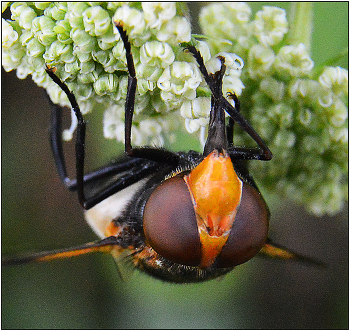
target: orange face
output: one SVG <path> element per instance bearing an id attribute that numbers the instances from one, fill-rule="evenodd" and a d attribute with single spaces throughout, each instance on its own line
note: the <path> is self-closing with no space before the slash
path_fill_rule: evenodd
<path id="1" fill-rule="evenodd" d="M 202 250 L 200 267 L 205 267 L 210 266 L 220 252 L 227 240 L 241 200 L 242 192 L 242 181 L 238 177 L 234 169 L 230 157 L 225 153 L 220 153 L 214 150 L 195 168 L 184 179 L 190 192 L 196 216 Z"/>

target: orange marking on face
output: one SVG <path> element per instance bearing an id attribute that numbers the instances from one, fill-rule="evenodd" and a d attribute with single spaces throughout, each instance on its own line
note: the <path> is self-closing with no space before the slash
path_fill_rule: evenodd
<path id="1" fill-rule="evenodd" d="M 196 215 L 202 250 L 201 266 L 206 267 L 212 264 L 226 242 L 233 224 L 241 198 L 242 192 L 242 182 L 238 177 L 233 167 L 232 161 L 226 152 L 222 153 L 214 150 L 195 168 L 184 179 L 190 191 Z"/>

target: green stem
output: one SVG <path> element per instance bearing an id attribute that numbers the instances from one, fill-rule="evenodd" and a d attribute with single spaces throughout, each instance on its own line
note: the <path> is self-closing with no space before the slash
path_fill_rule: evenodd
<path id="1" fill-rule="evenodd" d="M 309 53 L 311 49 L 311 44 L 313 24 L 313 2 L 293 2 L 291 5 L 290 26 L 287 39 L 287 43 L 294 44 L 303 43 L 306 47 Z"/>

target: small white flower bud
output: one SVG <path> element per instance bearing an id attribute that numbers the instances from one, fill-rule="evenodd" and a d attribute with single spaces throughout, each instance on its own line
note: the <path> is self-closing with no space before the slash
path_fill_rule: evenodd
<path id="1" fill-rule="evenodd" d="M 209 119 L 207 118 L 208 119 L 203 118 L 193 119 L 186 118 L 185 121 L 185 126 L 186 130 L 190 133 L 193 133 L 204 127 L 205 127 L 208 125 Z"/>
<path id="2" fill-rule="evenodd" d="M 129 39 L 134 39 L 133 41 L 137 46 L 141 46 L 144 42 L 144 41 L 148 39 L 149 35 L 145 29 L 146 24 L 144 18 L 144 14 L 136 9 L 135 8 L 131 8 L 127 5 L 123 5 L 122 7 L 118 8 L 112 20 L 116 23 L 122 22 L 127 30 L 128 31 Z M 118 32 L 115 33 L 118 34 Z"/>
<path id="3" fill-rule="evenodd" d="M 175 61 L 172 65 L 166 68 L 163 73 L 158 80 L 157 85 L 162 91 L 161 94 L 164 100 L 174 99 L 169 93 L 189 99 L 193 99 L 196 94 L 196 89 L 199 85 L 202 80 L 201 74 L 196 64 L 192 63 L 183 62 Z"/>
<path id="4" fill-rule="evenodd" d="M 277 74 L 281 76 L 287 75 L 290 77 L 299 77 L 308 75 L 311 71 L 314 65 L 314 63 L 310 57 L 306 49 L 304 44 L 300 43 L 299 45 L 295 46 L 296 45 L 285 46 L 280 49 L 276 57 L 276 60 L 274 64 L 275 69 Z"/>
<path id="5" fill-rule="evenodd" d="M 331 122 L 334 126 L 339 127 L 344 124 L 348 117 L 348 109 L 345 105 L 341 100 L 337 99 L 328 109 L 329 114 L 331 115 L 330 120 Z"/>
<path id="6" fill-rule="evenodd" d="M 175 56 L 173 51 L 169 44 L 157 41 L 149 41 L 141 46 L 140 53 L 140 60 L 142 64 L 150 66 L 165 68 L 174 62 Z"/>
<path id="7" fill-rule="evenodd" d="M 288 30 L 288 22 L 287 22 L 285 10 L 277 7 L 264 6 L 262 10 L 257 12 L 255 20 L 253 22 L 254 30 L 254 34 L 258 39 L 261 44 L 265 46 L 271 46 L 275 45 L 281 41 Z"/>
<path id="8" fill-rule="evenodd" d="M 198 97 L 193 100 L 189 101 L 185 101 L 182 105 L 180 109 L 180 113 L 182 117 L 192 119 L 204 118 L 207 119 L 209 118 L 210 109 L 211 105 L 211 101 L 209 97 Z"/>
<path id="9" fill-rule="evenodd" d="M 55 25 L 55 21 L 48 17 L 44 16 L 40 16 L 35 18 L 32 22 L 32 31 L 39 42 L 45 46 L 48 46 L 57 39 L 56 33 L 54 30 Z"/>
<path id="10" fill-rule="evenodd" d="M 118 85 L 118 81 L 117 77 L 113 74 L 102 74 L 104 75 L 100 75 L 98 79 L 94 82 L 93 86 L 95 91 L 97 95 L 104 95 L 104 94 L 117 92 Z"/>
<path id="11" fill-rule="evenodd" d="M 266 75 L 269 71 L 273 64 L 275 60 L 275 55 L 272 49 L 268 47 L 265 47 L 259 44 L 255 44 L 257 45 L 252 46 L 248 54 L 248 61 L 247 68 L 251 78 L 255 79 L 262 77 L 266 77 Z"/>
<path id="12" fill-rule="evenodd" d="M 8 23 L 5 19 L 2 18 L 2 48 L 9 48 L 13 46 L 15 42 L 17 42 L 19 37 L 17 32 L 13 29 L 12 25 Z"/>
<path id="13" fill-rule="evenodd" d="M 10 19 L 18 21 L 19 26 L 25 29 L 30 30 L 32 26 L 32 22 L 37 16 L 34 10 L 31 8 L 29 6 L 26 2 L 16 2 L 11 5 L 11 12 L 12 14 Z"/>
<path id="14" fill-rule="evenodd" d="M 92 6 L 94 7 L 90 7 L 83 12 L 83 20 L 86 33 L 87 31 L 90 35 L 95 36 L 103 36 L 110 28 L 111 20 L 109 15 L 108 12 L 101 7 L 99 6 Z"/>
<path id="15" fill-rule="evenodd" d="M 175 44 L 175 43 L 188 42 L 191 40 L 191 27 L 189 21 L 184 17 L 175 17 L 162 25 L 160 29 L 157 33 L 157 40 L 164 41 Z"/>
<path id="16" fill-rule="evenodd" d="M 334 94 L 339 95 L 347 94 L 348 92 L 348 70 L 344 69 L 340 67 L 326 67 L 323 72 L 318 79 L 321 85 L 329 89 L 331 89 Z"/>
<path id="17" fill-rule="evenodd" d="M 172 20 L 176 13 L 176 6 L 175 2 L 143 2 L 141 3 L 144 13 L 144 17 L 147 24 L 149 28 L 154 28 L 159 29 L 163 22 Z"/>

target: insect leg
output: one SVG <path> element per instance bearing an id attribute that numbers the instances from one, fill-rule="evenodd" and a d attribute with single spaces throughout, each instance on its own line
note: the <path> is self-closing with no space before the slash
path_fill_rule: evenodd
<path id="1" fill-rule="evenodd" d="M 242 129 L 250 135 L 257 144 L 258 144 L 259 148 L 245 148 L 235 147 L 228 150 L 229 156 L 239 159 L 247 159 L 272 160 L 272 153 L 266 144 L 245 118 L 224 98 L 222 98 L 224 104 L 223 106 L 228 114 L 232 117 L 232 119 L 240 125 Z"/>
<path id="2" fill-rule="evenodd" d="M 63 151 L 62 136 L 62 111 L 63 111 L 62 107 L 53 103 L 48 95 L 46 94 L 47 97 L 52 109 L 51 115 L 50 138 L 50 143 L 57 171 L 61 180 L 65 186 L 69 189 L 71 189 L 71 179 L 69 179 L 66 168 L 64 155 Z"/>
<path id="3" fill-rule="evenodd" d="M 51 135 L 51 146 L 59 176 L 66 187 L 71 190 L 77 190 L 80 204 L 86 209 L 90 209 L 98 203 L 112 195 L 144 178 L 159 166 L 155 163 L 138 158 L 132 158 L 116 163 L 112 163 L 84 176 L 84 155 L 85 133 L 85 123 L 75 98 L 66 85 L 54 74 L 52 69 L 47 69 L 48 74 L 57 83 L 68 96 L 74 111 L 77 115 L 78 120 L 78 124 L 76 146 L 76 179 L 70 179 L 67 174 L 61 136 L 62 134 L 61 126 L 62 118 L 62 107 L 54 104 L 49 100 L 52 106 Z M 99 192 L 88 198 L 86 198 L 84 187 L 87 183 L 110 177 L 115 174 L 119 174 L 127 170 L 129 174 L 109 185 Z"/>
<path id="4" fill-rule="evenodd" d="M 233 117 L 229 117 L 227 126 L 226 127 L 226 133 L 228 144 L 228 146 L 232 148 L 233 146 L 233 138 L 234 124 L 234 120 L 231 118 Z M 229 91 L 228 96 L 228 98 L 232 98 L 235 102 L 235 108 L 239 113 L 240 109 L 240 103 L 235 93 L 230 93 Z"/>
<path id="5" fill-rule="evenodd" d="M 186 47 L 193 55 L 197 62 L 200 70 L 204 78 L 214 97 L 214 98 L 218 100 L 217 102 L 222 103 L 222 106 L 232 119 L 240 125 L 244 131 L 248 133 L 254 140 L 258 144 L 259 148 L 247 148 L 249 149 L 241 148 L 237 148 L 229 149 L 228 152 L 230 156 L 236 159 L 249 159 L 270 160 L 272 157 L 272 153 L 262 139 L 244 117 L 240 114 L 238 110 L 234 107 L 226 100 L 222 94 L 222 90 L 218 88 L 218 84 L 208 72 L 204 64 L 203 58 L 200 53 L 195 47 L 190 45 Z M 222 63 L 224 61 L 221 59 Z"/>
<path id="6" fill-rule="evenodd" d="M 64 154 L 63 150 L 62 135 L 62 118 L 63 108 L 59 105 L 54 104 L 51 100 L 47 94 L 46 94 L 51 105 L 52 109 L 51 117 L 50 138 L 51 149 L 52 151 L 56 167 L 60 178 L 63 183 L 68 189 L 73 191 L 77 189 L 77 179 L 70 179 L 67 173 Z M 84 175 L 84 184 L 90 181 L 105 177 L 111 174 L 115 174 L 132 167 L 133 166 L 142 163 L 142 159 L 129 159 L 119 163 L 112 163 L 105 166 L 95 171 L 88 174 Z"/>
<path id="7" fill-rule="evenodd" d="M 154 161 L 177 165 L 179 161 L 179 156 L 176 154 L 166 150 L 147 147 L 139 148 L 133 148 L 131 142 L 131 133 L 132 121 L 134 110 L 135 97 L 137 82 L 136 74 L 132 55 L 131 50 L 131 46 L 127 35 L 125 30 L 124 30 L 121 22 L 115 22 L 116 26 L 119 32 L 125 48 L 126 52 L 127 65 L 129 74 L 128 79 L 128 84 L 126 100 L 125 107 L 125 153 L 129 156 L 143 158 Z"/>
<path id="8" fill-rule="evenodd" d="M 54 73 L 54 69 L 47 67 L 46 70 L 52 80 L 64 91 L 68 98 L 78 121 L 77 131 L 77 135 L 75 147 L 76 153 L 76 173 L 77 189 L 78 197 L 80 204 L 84 207 L 85 200 L 84 187 L 84 169 L 85 147 L 85 137 L 86 125 L 75 97 L 73 93 L 69 89 Z M 62 154 L 62 150 L 58 154 Z"/>
<path id="9" fill-rule="evenodd" d="M 234 124 L 235 122 L 231 116 L 229 118 L 229 122 L 227 126 L 227 138 L 230 146 L 229 153 L 233 158 L 238 159 L 255 159 L 261 155 L 261 151 L 259 149 L 253 148 L 248 148 L 234 147 L 233 142 L 233 132 Z M 227 98 L 231 98 L 233 99 L 235 103 L 235 107 L 233 108 L 238 112 L 240 112 L 240 102 L 236 94 L 234 93 L 229 93 Z"/>
<path id="10" fill-rule="evenodd" d="M 121 162 L 108 164 L 96 170 L 84 175 L 84 184 L 96 182 L 101 179 L 108 178 L 126 171 L 129 171 L 141 165 L 145 161 L 142 159 L 134 158 L 132 159 L 128 159 Z M 77 183 L 76 179 L 70 179 L 70 183 L 69 190 L 77 190 Z"/>
<path id="11" fill-rule="evenodd" d="M 72 191 L 77 190 L 77 179 L 70 179 L 67 173 L 63 151 L 62 136 L 62 128 L 61 128 L 63 108 L 59 105 L 53 104 L 51 100 L 47 95 L 49 102 L 52 106 L 50 138 L 51 147 L 56 166 L 60 179 L 67 188 Z M 144 162 L 142 159 L 134 158 L 128 158 L 128 159 L 105 165 L 97 170 L 84 175 L 84 184 L 116 174 L 133 168 Z"/>
<path id="12" fill-rule="evenodd" d="M 146 163 L 146 164 L 138 167 L 132 171 L 121 178 L 119 178 L 114 182 L 101 191 L 97 192 L 97 193 L 90 197 L 85 201 L 84 208 L 88 210 L 93 207 L 100 202 L 104 200 L 114 194 L 135 183 L 141 180 L 150 175 L 159 169 L 159 165 L 156 163 Z"/>
<path id="13" fill-rule="evenodd" d="M 222 93 L 221 89 L 218 89 L 216 83 L 213 79 L 213 78 L 208 72 L 204 64 L 204 62 L 200 52 L 193 46 L 189 45 L 185 47 L 185 48 L 192 53 L 193 56 L 196 60 L 198 64 L 200 70 L 206 82 L 212 93 L 216 99 L 220 99 L 222 97 Z M 223 67 L 223 62 L 222 65 Z"/>

